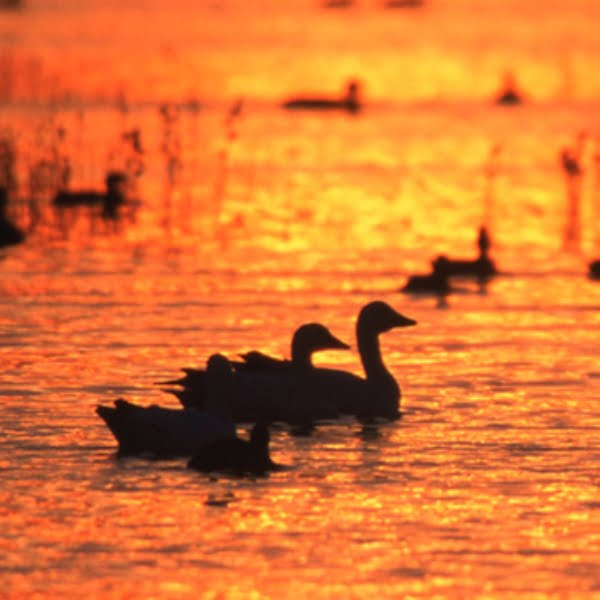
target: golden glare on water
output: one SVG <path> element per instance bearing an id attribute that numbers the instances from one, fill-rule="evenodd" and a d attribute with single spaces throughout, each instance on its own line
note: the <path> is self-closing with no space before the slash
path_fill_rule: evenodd
<path id="1" fill-rule="evenodd" d="M 587 276 L 588 263 L 598 257 L 600 56 L 596 24 L 600 10 L 592 1 L 426 0 L 422 6 L 385 9 L 386 2 L 358 0 L 338 9 L 307 0 L 124 3 L 25 0 L 19 9 L 0 8 L 0 186 L 8 191 L 7 217 L 26 232 L 26 242 L 0 250 L 1 426 L 0 545 L 3 598 L 600 598 L 600 512 L 599 491 L 600 371 L 598 357 L 600 286 Z M 314 364 L 362 374 L 354 324 L 361 307 L 379 298 L 418 323 L 380 335 L 382 359 L 401 387 L 401 420 L 372 424 L 344 417 L 309 431 L 271 424 L 271 458 L 283 468 L 261 478 L 205 475 L 186 468 L 186 459 L 117 458 L 116 441 L 94 411 L 120 397 L 142 405 L 181 406 L 169 389 L 184 367 L 202 367 L 215 351 L 235 360 L 251 349 L 290 358 L 292 332 L 303 323 L 321 322 L 352 348 L 316 353 Z M 448 299 L 400 293 L 411 274 L 429 275 L 436 255 L 475 259 L 480 225 L 491 232 L 491 254 L 501 274 L 484 285 L 454 278 Z M 114 219 L 98 204 L 58 209 L 53 201 L 59 189 L 111 196 L 104 183 L 110 172 L 125 173 L 126 210 Z M 494 103 L 511 78 L 524 103 L 512 107 Z M 353 113 L 343 95 L 349 80 L 358 80 L 362 110 Z M 283 110 L 288 99 L 330 106 L 328 111 Z"/>

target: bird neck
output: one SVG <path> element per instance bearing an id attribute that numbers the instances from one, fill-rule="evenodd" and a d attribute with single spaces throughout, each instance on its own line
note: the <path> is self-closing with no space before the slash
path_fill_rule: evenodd
<path id="1" fill-rule="evenodd" d="M 255 457 L 266 464 L 270 462 L 269 441 L 269 434 L 261 431 L 253 430 L 251 433 L 250 441 L 253 453 Z"/>
<path id="2" fill-rule="evenodd" d="M 311 352 L 306 348 L 304 344 L 295 339 L 294 339 L 292 343 L 291 354 L 291 360 L 294 367 L 301 369 L 308 369 L 312 367 L 311 356 Z"/>
<path id="3" fill-rule="evenodd" d="M 359 352 L 367 380 L 370 380 L 387 376 L 391 376 L 387 370 L 382 360 L 379 342 L 378 335 L 372 331 L 366 329 L 358 323 L 356 333 Z"/>

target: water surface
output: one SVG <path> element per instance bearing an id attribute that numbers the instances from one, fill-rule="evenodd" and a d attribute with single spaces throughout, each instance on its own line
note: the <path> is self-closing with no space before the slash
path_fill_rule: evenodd
<path id="1" fill-rule="evenodd" d="M 600 597 L 600 513 L 599 490 L 600 368 L 598 361 L 600 286 L 586 278 L 586 262 L 596 255 L 597 180 L 594 173 L 600 90 L 594 4 L 587 2 L 430 2 L 423 11 L 383 11 L 379 2 L 357 3 L 353 9 L 325 11 L 310 2 L 210 3 L 59 3 L 30 1 L 22 12 L 3 14 L 0 29 L 5 67 L 30 65 L 4 89 L 0 127 L 16 144 L 18 185 L 10 214 L 25 227 L 29 223 L 27 175 L 30 166 L 56 149 L 71 158 L 74 186 L 100 186 L 105 172 L 131 156 L 120 133 L 139 127 L 144 149 L 137 218 L 113 232 L 83 215 L 63 231 L 45 198 L 38 200 L 42 219 L 24 246 L 2 250 L 0 293 L 1 412 L 0 565 L 6 598 L 368 597 L 535 598 Z M 350 419 L 320 427 L 311 437 L 293 437 L 283 428 L 273 430 L 272 457 L 291 468 L 257 480 L 199 476 L 182 461 L 117 460 L 115 441 L 93 410 L 121 396 L 140 403 L 178 406 L 155 382 L 177 376 L 182 366 L 201 366 L 215 350 L 231 356 L 253 348 L 288 357 L 291 334 L 300 323 L 318 320 L 353 345 L 353 351 L 322 353 L 316 362 L 361 373 L 354 341 L 354 323 L 361 305 L 380 298 L 417 321 L 419 326 L 382 335 L 384 360 L 403 388 L 402 420 L 366 429 Z M 414 299 L 397 292 L 409 273 L 425 272 L 436 253 L 472 256 L 478 226 L 490 226 L 493 255 L 503 273 L 482 292 L 468 283 L 441 308 L 435 298 Z M 362 78 L 367 106 L 359 116 L 288 114 L 277 107 L 282 98 L 297 91 L 337 93 L 349 75 Z M 557 152 L 586 130 L 580 244 L 565 251 L 566 198 Z M 529 101 L 521 107 L 502 109 L 490 102 L 507 67 L 514 69 Z M 169 124 L 158 110 L 161 102 L 187 103 Z M 239 116 L 226 118 L 239 97 L 245 99 Z"/>

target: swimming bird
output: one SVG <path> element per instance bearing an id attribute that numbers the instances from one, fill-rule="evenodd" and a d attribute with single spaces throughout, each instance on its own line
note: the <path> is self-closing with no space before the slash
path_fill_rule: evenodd
<path id="1" fill-rule="evenodd" d="M 589 269 L 588 274 L 589 278 L 594 279 L 600 279 L 600 259 L 594 261 L 589 264 Z"/>
<path id="2" fill-rule="evenodd" d="M 424 0 L 387 0 L 384 5 L 384 8 L 390 9 L 397 8 L 419 8 L 424 6 Z"/>
<path id="3" fill-rule="evenodd" d="M 289 99 L 283 103 L 283 108 L 290 110 L 345 110 L 352 113 L 355 113 L 361 110 L 360 91 L 360 85 L 358 81 L 354 80 L 350 80 L 347 84 L 345 94 L 339 98 L 311 97 L 298 97 Z"/>
<path id="4" fill-rule="evenodd" d="M 499 91 L 494 100 L 497 105 L 506 106 L 516 106 L 521 105 L 524 101 L 523 94 L 519 91 L 514 74 L 508 70 L 504 75 L 504 80 L 502 89 Z"/>
<path id="5" fill-rule="evenodd" d="M 440 254 L 434 263 L 434 270 L 436 262 L 441 261 L 441 269 L 450 277 L 456 276 L 459 277 L 474 278 L 482 284 L 486 282 L 493 276 L 499 274 L 494 262 L 489 255 L 489 250 L 491 245 L 491 241 L 486 227 L 482 226 L 479 230 L 477 245 L 478 245 L 479 251 L 477 258 L 471 260 L 465 259 L 452 259 Z"/>
<path id="6" fill-rule="evenodd" d="M 292 360 L 277 359 L 255 351 L 242 355 L 244 360 L 233 364 L 235 371 L 233 379 L 235 390 L 232 402 L 232 412 L 235 422 L 253 422 L 260 420 L 267 422 L 281 421 L 300 426 L 305 426 L 319 420 L 336 418 L 338 414 L 336 408 L 324 397 L 316 397 L 307 386 L 307 376 L 315 368 L 312 364 L 312 355 L 317 351 L 329 349 L 348 349 L 349 346 L 337 338 L 324 326 L 318 323 L 308 323 L 298 328 L 293 335 L 291 349 Z M 165 390 L 176 395 L 184 406 L 203 406 L 205 394 L 204 383 L 205 372 L 197 369 L 184 369 L 185 377 L 165 383 L 182 385 L 182 390 L 169 389 Z"/>
<path id="7" fill-rule="evenodd" d="M 153 405 L 146 408 L 122 399 L 117 399 L 114 403 L 114 407 L 99 405 L 96 409 L 97 414 L 104 420 L 118 442 L 118 454 L 122 456 L 148 453 L 159 457 L 182 456 L 191 456 L 202 446 L 222 439 L 235 438 L 236 432 L 230 413 L 231 380 L 232 370 L 228 360 L 221 355 L 216 354 L 211 356 L 207 362 L 205 382 L 206 389 L 204 411 L 196 408 L 172 409 Z"/>
<path id="8" fill-rule="evenodd" d="M 19 244 L 25 241 L 25 235 L 23 231 L 12 222 L 6 213 L 6 211 L 8 204 L 8 194 L 6 188 L 0 186 L 0 247 Z"/>
<path id="9" fill-rule="evenodd" d="M 79 190 L 75 191 L 67 190 L 59 190 L 54 197 L 52 201 L 53 205 L 59 212 L 59 216 L 62 220 L 64 210 L 82 207 L 101 207 L 101 213 L 103 218 L 107 220 L 118 220 L 120 208 L 126 204 L 127 200 L 125 194 L 125 189 L 128 178 L 126 174 L 120 171 L 111 171 L 106 174 L 105 181 L 106 191 L 102 192 L 90 190 Z"/>
<path id="10" fill-rule="evenodd" d="M 231 473 L 238 476 L 247 475 L 262 475 L 269 471 L 276 470 L 280 467 L 271 460 L 269 449 L 270 434 L 268 428 L 263 424 L 255 424 L 250 433 L 250 440 L 246 441 L 239 438 L 221 439 L 201 447 L 188 462 L 188 468 L 206 472 L 218 471 Z"/>
<path id="11" fill-rule="evenodd" d="M 432 271 L 427 274 L 419 274 L 410 276 L 405 284 L 399 291 L 405 293 L 421 295 L 425 294 L 437 296 L 441 301 L 445 301 L 446 296 L 450 295 L 451 289 L 448 274 L 448 259 L 444 256 L 439 256 L 436 260 L 432 261 Z"/>
<path id="12" fill-rule="evenodd" d="M 291 349 L 291 360 L 274 358 L 255 350 L 240 355 L 244 362 L 233 362 L 235 370 L 266 370 L 275 368 L 291 368 L 304 369 L 312 367 L 312 354 L 320 350 L 337 349 L 349 349 L 348 345 L 334 336 L 326 327 L 319 323 L 309 323 L 301 326 L 296 330 L 292 338 Z"/>
<path id="13" fill-rule="evenodd" d="M 356 337 L 360 356 L 365 375 L 361 377 L 352 373 L 336 369 L 316 368 L 308 374 L 309 383 L 316 393 L 330 399 L 341 414 L 355 415 L 359 420 L 368 421 L 376 418 L 395 419 L 400 416 L 399 409 L 401 394 L 400 387 L 383 362 L 379 342 L 379 335 L 395 328 L 415 325 L 417 322 L 399 313 L 388 304 L 382 301 L 374 301 L 364 306 L 359 313 L 356 323 Z"/>
<path id="14" fill-rule="evenodd" d="M 323 8 L 329 8 L 327 9 L 334 8 L 336 9 L 341 8 L 347 8 L 352 7 L 354 3 L 353 0 L 326 0 L 322 3 Z"/>

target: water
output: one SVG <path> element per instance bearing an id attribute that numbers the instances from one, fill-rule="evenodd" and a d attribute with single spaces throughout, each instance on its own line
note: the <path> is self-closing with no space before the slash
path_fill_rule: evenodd
<path id="1" fill-rule="evenodd" d="M 6 598 L 369 597 L 600 597 L 600 516 L 599 487 L 600 371 L 596 349 L 600 326 L 600 287 L 585 276 L 587 262 L 596 255 L 597 180 L 594 175 L 600 89 L 593 3 L 431 2 L 423 11 L 383 11 L 377 2 L 364 2 L 347 11 L 323 11 L 310 2 L 261 2 L 254 10 L 239 2 L 127 4 L 29 2 L 22 12 L 1 14 L 0 31 L 6 73 L 20 73 L 4 86 L 0 128 L 16 145 L 18 185 L 10 214 L 24 226 L 29 224 L 27 178 L 29 167 L 55 150 L 71 158 L 74 186 L 100 186 L 106 169 L 132 157 L 120 133 L 140 128 L 146 170 L 138 182 L 139 207 L 136 220 L 111 233 L 82 215 L 64 232 L 42 193 L 37 204 L 42 218 L 25 245 L 2 251 L 0 292 L 1 414 L 0 569 Z M 283 429 L 273 430 L 272 457 L 291 468 L 260 479 L 211 478 L 186 470 L 184 461 L 116 460 L 115 442 L 93 409 L 120 396 L 140 403 L 178 406 L 155 382 L 176 376 L 182 366 L 202 365 L 214 350 L 232 357 L 250 348 L 287 356 L 292 332 L 301 322 L 320 321 L 349 343 L 360 306 L 380 298 L 419 322 L 416 327 L 382 335 L 384 359 L 402 387 L 403 420 L 367 430 L 350 420 L 318 428 L 311 437 L 294 437 Z M 431 298 L 413 299 L 397 292 L 409 273 L 425 272 L 436 253 L 472 256 L 477 227 L 485 220 L 492 231 L 494 257 L 503 273 L 483 294 L 468 284 L 442 308 Z M 336 94 L 350 75 L 362 78 L 368 107 L 359 117 L 285 114 L 276 103 L 295 90 Z M 580 244 L 565 252 L 566 197 L 557 152 L 586 130 Z M 515 109 L 500 109 L 489 102 L 509 66 L 531 101 Z M 361 372 L 356 349 L 319 354 L 317 363 Z M 168 127 L 158 109 L 160 102 L 186 102 L 195 98 Z M 245 98 L 240 115 L 226 121 L 237 98 Z M 169 179 L 169 158 L 181 160 Z M 490 168 L 493 147 L 502 147 Z"/>

